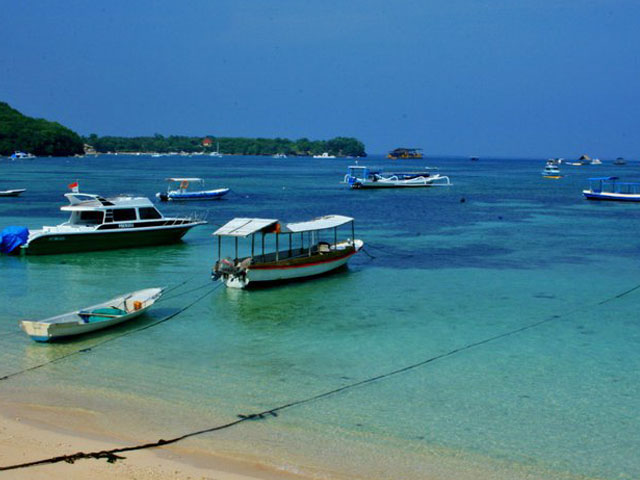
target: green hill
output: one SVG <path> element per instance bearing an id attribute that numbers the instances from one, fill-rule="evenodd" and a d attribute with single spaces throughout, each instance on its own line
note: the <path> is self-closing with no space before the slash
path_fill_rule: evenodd
<path id="1" fill-rule="evenodd" d="M 6 103 L 0 101 L 0 155 L 8 156 L 17 150 L 27 152 L 39 156 L 69 156 L 83 153 L 83 141 L 79 135 L 58 123 L 29 117 L 12 108 Z"/>

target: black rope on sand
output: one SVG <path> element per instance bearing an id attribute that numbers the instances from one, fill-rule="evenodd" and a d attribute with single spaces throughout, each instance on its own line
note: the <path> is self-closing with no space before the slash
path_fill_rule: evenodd
<path id="1" fill-rule="evenodd" d="M 345 385 L 341 387 L 257 413 L 251 414 L 238 414 L 236 420 L 220 425 L 196 431 L 166 440 L 162 439 L 157 441 L 138 445 L 94 452 L 78 452 L 73 454 L 54 457 L 26 463 L 0 467 L 0 471 L 4 471 L 62 462 L 73 463 L 78 460 L 85 459 L 105 459 L 110 463 L 126 458 L 117 454 L 126 452 L 158 447 L 172 444 L 188 438 L 203 434 L 227 429 L 246 421 L 265 419 L 270 416 L 277 417 L 280 411 L 335 395 L 344 391 L 379 381 L 383 379 L 404 373 L 488 343 L 514 335 L 540 326 L 563 317 L 568 317 L 585 309 L 587 307 L 579 307 L 561 315 L 554 315 L 539 321 L 475 342 L 466 345 L 395 370 Z M 609 301 L 620 298 L 640 288 L 640 285 L 595 304 L 601 305 Z"/>
<path id="2" fill-rule="evenodd" d="M 144 326 L 137 329 L 128 331 L 116 336 L 98 342 L 88 347 L 65 354 L 43 363 L 12 373 L 0 377 L 0 381 L 2 381 L 30 371 L 35 370 L 50 364 L 55 363 L 77 354 L 89 352 L 98 347 L 129 335 L 154 327 L 175 317 L 187 310 L 210 294 L 222 285 L 222 283 L 216 285 L 205 293 L 197 298 L 193 301 L 177 311 L 157 321 Z"/>

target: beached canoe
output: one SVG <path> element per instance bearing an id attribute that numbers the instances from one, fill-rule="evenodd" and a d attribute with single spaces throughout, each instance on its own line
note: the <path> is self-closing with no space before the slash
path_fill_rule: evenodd
<path id="1" fill-rule="evenodd" d="M 19 326 L 34 340 L 40 342 L 48 342 L 56 339 L 78 335 L 110 327 L 138 317 L 145 312 L 156 302 L 163 292 L 163 288 L 148 288 L 123 295 L 90 307 L 56 316 L 41 321 L 22 320 Z"/>

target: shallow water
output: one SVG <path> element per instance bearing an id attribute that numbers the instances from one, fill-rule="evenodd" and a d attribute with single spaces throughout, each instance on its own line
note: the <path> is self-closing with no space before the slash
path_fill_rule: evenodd
<path id="1" fill-rule="evenodd" d="M 0 293 L 0 377 L 114 337 L 110 343 L 0 383 L 6 397 L 32 403 L 86 408 L 97 411 L 104 427 L 141 441 L 173 436 L 230 421 L 238 414 L 265 410 L 461 349 L 416 369 L 281 412 L 280 416 L 189 440 L 190 445 L 240 456 L 250 454 L 286 470 L 356 475 L 366 478 L 423 478 L 428 474 L 452 477 L 439 464 L 466 471 L 502 472 L 503 478 L 640 478 L 640 421 L 636 415 L 640 369 L 640 327 L 636 315 L 640 290 L 614 298 L 640 284 L 638 259 L 640 205 L 589 202 L 580 198 L 588 176 L 615 175 L 638 179 L 639 165 L 563 167 L 563 180 L 541 179 L 542 160 L 430 158 L 419 165 L 435 165 L 455 183 L 449 188 L 349 192 L 340 182 L 351 160 L 276 159 L 248 157 L 191 158 L 101 157 L 90 159 L 42 159 L 18 162 L 0 161 L 4 188 L 28 188 L 18 199 L 0 199 L 0 226 L 23 225 L 33 228 L 62 222 L 65 185 L 78 179 L 82 191 L 108 195 L 127 192 L 150 196 L 164 187 L 162 178 L 181 175 L 206 177 L 211 187 L 231 186 L 233 192 L 219 202 L 159 205 L 164 214 L 191 213 L 205 214 L 210 224 L 193 230 L 177 245 L 118 251 L 35 257 L 0 257 L 4 281 Z M 294 221 L 335 212 L 356 217 L 357 236 L 365 241 L 367 253 L 354 256 L 348 269 L 313 281 L 254 291 L 217 290 L 180 315 L 156 327 L 116 339 L 121 334 L 170 315 L 205 294 L 216 249 L 211 231 L 234 216 L 255 216 Z M 173 286 L 188 279 L 136 323 L 57 345 L 38 345 L 19 332 L 17 319 L 50 316 L 147 286 Z M 466 349 L 470 345 L 547 319 L 546 323 Z M 398 164 L 373 156 L 360 164 L 393 166 Z"/>

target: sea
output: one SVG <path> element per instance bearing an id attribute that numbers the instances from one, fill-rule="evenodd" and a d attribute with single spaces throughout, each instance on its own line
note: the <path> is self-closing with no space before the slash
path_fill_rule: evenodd
<path id="1" fill-rule="evenodd" d="M 14 224 L 32 229 L 64 222 L 68 216 L 60 210 L 68 184 L 77 181 L 82 192 L 108 196 L 125 193 L 151 197 L 166 188 L 165 177 L 203 177 L 210 188 L 230 187 L 231 192 L 220 201 L 156 204 L 165 215 L 196 215 L 209 223 L 192 230 L 177 244 L 155 247 L 60 255 L 0 257 L 0 376 L 23 372 L 0 382 L 2 399 L 72 413 L 90 412 L 98 428 L 127 446 L 180 436 L 235 421 L 237 417 L 291 405 L 267 416 L 185 439 L 178 446 L 262 464 L 285 472 L 321 479 L 635 479 L 640 478 L 640 204 L 587 201 L 581 196 L 591 177 L 616 175 L 627 181 L 640 180 L 640 162 L 615 167 L 610 160 L 596 166 L 562 166 L 563 179 L 545 179 L 541 174 L 546 159 L 442 157 L 395 161 L 374 154 L 358 164 L 390 170 L 431 168 L 452 180 L 449 187 L 379 190 L 351 190 L 341 181 L 354 159 L 275 158 L 242 156 L 206 157 L 103 155 L 81 158 L 0 159 L 0 189 L 27 188 L 20 198 L 0 198 L 0 229 Z M 210 280 L 211 267 L 218 258 L 214 230 L 234 217 L 259 217 L 299 222 L 331 213 L 355 217 L 355 234 L 366 246 L 343 270 L 316 279 L 255 290 L 231 290 Z M 130 291 L 156 286 L 168 288 L 163 298 L 149 312 L 132 323 L 52 345 L 33 342 L 17 327 L 20 319 L 40 319 L 91 305 Z M 223 243 L 223 255 L 233 255 L 233 242 Z"/>

